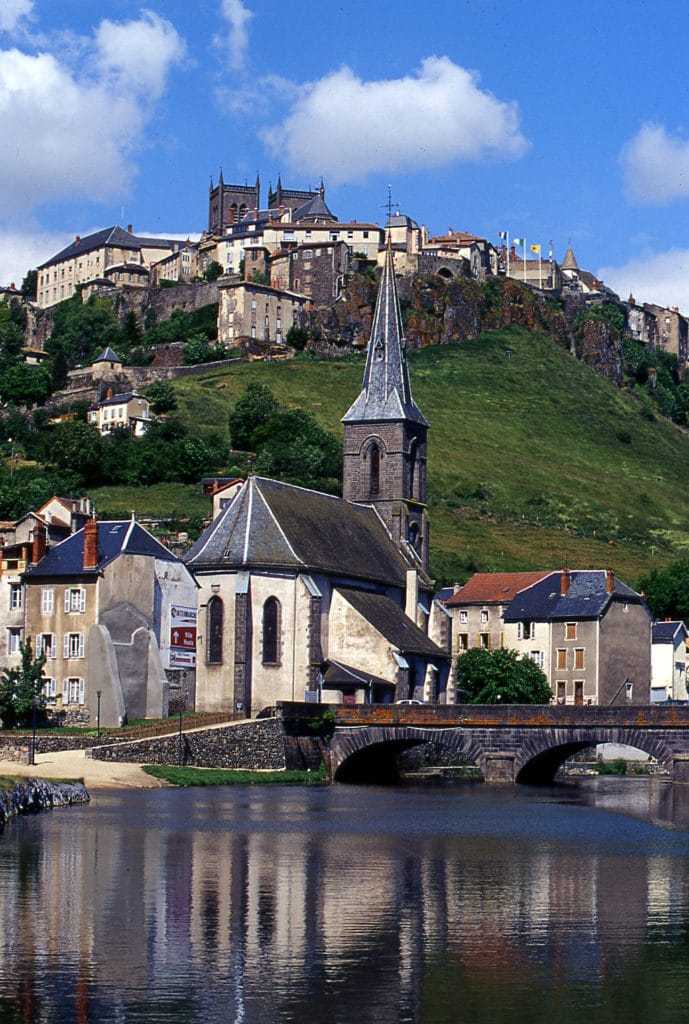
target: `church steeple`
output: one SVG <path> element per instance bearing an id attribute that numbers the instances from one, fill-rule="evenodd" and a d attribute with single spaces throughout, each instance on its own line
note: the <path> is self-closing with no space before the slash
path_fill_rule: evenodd
<path id="1" fill-rule="evenodd" d="M 412 397 L 406 355 L 406 348 L 394 269 L 393 249 L 388 245 L 373 319 L 361 392 L 344 417 L 343 494 L 346 499 L 375 505 L 397 544 L 406 548 L 426 569 L 428 564 L 428 518 L 426 510 L 426 438 L 428 423 Z"/>

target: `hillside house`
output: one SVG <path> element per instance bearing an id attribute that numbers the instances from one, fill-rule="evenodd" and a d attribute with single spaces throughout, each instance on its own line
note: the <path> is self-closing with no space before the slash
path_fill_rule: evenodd
<path id="1" fill-rule="evenodd" d="M 98 521 L 90 518 L 82 529 L 48 549 L 45 528 L 35 527 L 30 562 L 23 574 L 25 589 L 25 635 L 31 637 L 37 654 L 46 653 L 46 690 L 54 710 L 65 712 L 69 720 L 94 722 L 99 711 L 101 725 L 116 726 L 131 718 L 164 717 L 169 710 L 170 673 L 183 672 L 182 687 L 193 705 L 193 676 L 195 650 L 196 586 L 182 562 L 132 519 L 128 521 Z"/>
<path id="2" fill-rule="evenodd" d="M 338 242 L 327 242 L 314 246 L 310 243 L 295 246 L 272 255 L 269 260 L 268 270 L 272 286 L 279 289 L 303 294 L 317 306 L 327 306 L 336 300 L 341 293 L 349 266 L 349 248 L 343 240 Z"/>
<path id="3" fill-rule="evenodd" d="M 472 648 L 494 649 L 504 646 L 504 613 L 517 593 L 548 575 L 545 571 L 535 572 L 490 573 L 476 573 L 444 603 L 452 618 L 453 652 L 458 655 Z"/>
<path id="4" fill-rule="evenodd" d="M 101 435 L 106 436 L 114 430 L 122 428 L 128 430 L 136 437 L 142 437 L 151 421 L 149 400 L 140 395 L 132 392 L 113 394 L 109 388 L 104 400 L 93 403 L 88 410 L 88 422 L 97 427 Z"/>
<path id="5" fill-rule="evenodd" d="M 668 700 L 686 701 L 688 697 L 687 684 L 687 643 L 688 631 L 682 620 L 654 622 L 652 628 L 651 669 L 651 702 L 658 702 Z"/>
<path id="6" fill-rule="evenodd" d="M 229 348 L 248 341 L 268 345 L 284 345 L 286 333 L 295 322 L 299 312 L 307 302 L 305 296 L 254 282 L 219 280 L 218 342 Z"/>

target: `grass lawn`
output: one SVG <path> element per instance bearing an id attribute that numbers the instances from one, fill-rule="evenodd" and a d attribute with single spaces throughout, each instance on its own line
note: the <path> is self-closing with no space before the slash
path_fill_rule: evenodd
<path id="1" fill-rule="evenodd" d="M 143 770 L 151 776 L 175 786 L 185 787 L 194 786 L 245 785 L 322 785 L 327 783 L 324 768 L 312 772 L 299 770 L 275 771 L 223 770 L 153 765 L 147 765 Z"/>

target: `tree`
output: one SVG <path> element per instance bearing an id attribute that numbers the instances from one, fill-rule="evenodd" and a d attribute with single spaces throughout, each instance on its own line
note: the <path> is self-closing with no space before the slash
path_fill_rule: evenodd
<path id="1" fill-rule="evenodd" d="M 253 432 L 253 440 L 258 454 L 255 465 L 256 471 L 262 475 L 274 476 L 307 486 L 324 486 L 330 491 L 338 489 L 342 470 L 342 450 L 340 441 L 322 428 L 312 414 L 302 409 L 279 409 L 271 415 L 265 423 Z"/>
<path id="2" fill-rule="evenodd" d="M 203 274 L 204 279 L 208 282 L 216 281 L 219 277 L 223 275 L 224 270 L 221 264 L 215 260 L 211 260 L 205 270 Z"/>
<path id="3" fill-rule="evenodd" d="M 638 581 L 637 588 L 644 596 L 654 618 L 658 620 L 665 619 L 689 621 L 689 559 L 680 559 L 661 569 L 657 569 L 641 577 Z"/>
<path id="4" fill-rule="evenodd" d="M 504 648 L 490 650 L 474 648 L 461 655 L 457 662 L 457 681 L 458 691 L 467 704 L 541 704 L 550 702 L 552 693 L 544 673 L 530 658 L 521 656 L 515 651 Z"/>
<path id="5" fill-rule="evenodd" d="M 96 426 L 75 420 L 58 424 L 53 431 L 48 457 L 52 465 L 58 469 L 78 473 L 87 486 L 100 482 L 103 451 L 103 441 Z"/>
<path id="6" fill-rule="evenodd" d="M 144 393 L 149 400 L 154 413 L 164 413 L 172 411 L 177 408 L 177 401 L 174 389 L 169 382 L 161 380 L 154 380 L 148 387 Z"/>
<path id="7" fill-rule="evenodd" d="M 26 727 L 32 723 L 34 708 L 42 717 L 45 707 L 46 699 L 43 690 L 44 677 L 43 673 L 46 657 L 44 653 L 36 657 L 33 656 L 31 639 L 27 638 L 21 645 L 21 666 L 5 669 L 0 679 L 0 716 L 4 728 Z"/>
<path id="8" fill-rule="evenodd" d="M 52 383 L 50 370 L 45 366 L 36 366 L 21 362 L 7 368 L 0 378 L 0 395 L 4 401 L 11 401 L 17 404 L 26 405 L 44 401 L 51 393 Z"/>
<path id="9" fill-rule="evenodd" d="M 37 269 L 29 269 L 23 279 L 20 290 L 25 299 L 27 299 L 35 301 L 37 297 L 37 287 L 38 273 Z"/>
<path id="10" fill-rule="evenodd" d="M 308 340 L 308 332 L 302 328 L 296 325 L 292 325 L 287 332 L 286 337 L 286 344 L 298 351 L 304 350 Z"/>
<path id="11" fill-rule="evenodd" d="M 261 383 L 253 382 L 247 385 L 237 401 L 229 416 L 229 427 L 231 442 L 234 447 L 242 451 L 255 451 L 254 433 L 258 428 L 264 425 L 269 418 L 278 408 L 278 403 L 269 387 Z"/>

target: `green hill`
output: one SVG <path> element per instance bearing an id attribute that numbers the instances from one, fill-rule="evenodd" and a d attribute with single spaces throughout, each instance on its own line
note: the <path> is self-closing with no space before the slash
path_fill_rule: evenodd
<path id="1" fill-rule="evenodd" d="M 610 567 L 632 584 L 641 572 L 689 553 L 689 434 L 654 413 L 648 398 L 619 390 L 546 337 L 513 328 L 484 334 L 476 341 L 409 352 L 410 375 L 415 399 L 430 422 L 428 479 L 433 573 L 443 582 L 466 578 L 474 570 L 492 571 L 562 567 Z M 304 356 L 286 362 L 237 364 L 223 370 L 175 382 L 181 416 L 200 433 L 226 427 L 229 410 L 249 380 L 268 384 L 281 403 L 311 410 L 324 427 L 341 435 L 340 418 L 360 389 L 364 356 L 338 361 L 314 360 Z M 94 495 L 101 513 L 132 506 L 141 512 L 163 512 L 164 493 L 177 511 L 201 509 L 199 493 L 168 485 L 165 492 L 142 488 L 126 495 L 116 489 L 102 489 Z"/>

